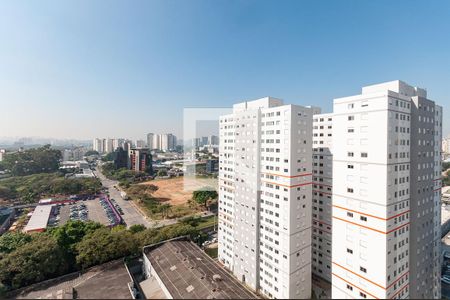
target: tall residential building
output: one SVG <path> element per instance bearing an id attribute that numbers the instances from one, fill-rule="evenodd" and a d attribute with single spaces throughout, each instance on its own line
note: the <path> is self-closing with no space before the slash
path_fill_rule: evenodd
<path id="1" fill-rule="evenodd" d="M 148 133 L 147 136 L 147 147 L 151 150 L 157 148 L 154 145 L 153 141 L 154 139 L 154 134 L 152 133 Z"/>
<path id="2" fill-rule="evenodd" d="M 124 146 L 124 142 L 125 140 L 121 138 L 115 138 L 117 139 L 113 139 L 113 151 L 115 151 L 119 148 Z"/>
<path id="3" fill-rule="evenodd" d="M 0 149 L 0 162 L 3 161 L 4 157 L 6 153 L 6 150 L 4 149 Z"/>
<path id="4" fill-rule="evenodd" d="M 214 135 L 210 135 L 208 139 L 208 144 L 211 145 L 218 145 L 219 143 L 219 137 Z"/>
<path id="5" fill-rule="evenodd" d="M 146 146 L 146 141 L 142 140 L 136 140 L 135 145 L 137 148 L 145 148 Z"/>
<path id="6" fill-rule="evenodd" d="M 106 153 L 110 153 L 114 151 L 113 146 L 113 139 L 109 138 L 105 139 L 104 140 L 104 152 Z"/>
<path id="7" fill-rule="evenodd" d="M 219 198 L 219 261 L 241 281 L 254 290 L 269 298 L 311 298 L 311 226 L 312 164 L 312 109 L 295 105 L 284 105 L 282 100 L 268 97 L 257 100 L 240 103 L 233 106 L 233 113 L 220 117 Z"/>
<path id="8" fill-rule="evenodd" d="M 169 133 L 170 134 L 163 134 L 159 135 L 160 137 L 160 144 L 158 148 L 159 150 L 166 151 L 170 151 L 175 150 L 176 146 L 176 138 L 174 135 Z"/>
<path id="9" fill-rule="evenodd" d="M 129 168 L 132 170 L 136 171 L 147 172 L 152 175 L 152 155 L 150 154 L 150 150 L 145 148 L 132 148 L 128 151 L 129 157 Z"/>
<path id="10" fill-rule="evenodd" d="M 93 150 L 98 152 L 99 153 L 103 153 L 104 151 L 104 146 L 103 139 L 97 138 L 96 137 L 93 141 Z"/>
<path id="11" fill-rule="evenodd" d="M 155 149 L 160 150 L 161 148 L 161 135 L 157 134 L 156 133 L 153 137 L 153 149 Z"/>
<path id="12" fill-rule="evenodd" d="M 333 114 L 319 114 L 320 110 L 315 108 L 313 120 L 313 184 L 312 197 L 313 201 L 312 206 L 312 273 L 317 276 L 331 283 L 331 266 L 332 226 L 332 218 L 331 214 L 332 208 L 332 198 L 333 170 L 332 165 L 333 161 L 332 152 L 332 147 L 333 139 L 332 134 Z"/>
<path id="13" fill-rule="evenodd" d="M 333 125 L 332 134 L 333 138 L 332 255 L 332 298 L 390 298 L 394 299 L 413 298 L 440 298 L 440 249 L 440 175 L 437 171 L 440 167 L 439 154 L 442 125 L 442 109 L 427 98 L 426 90 L 410 86 L 399 80 L 362 88 L 362 94 L 334 100 Z"/>

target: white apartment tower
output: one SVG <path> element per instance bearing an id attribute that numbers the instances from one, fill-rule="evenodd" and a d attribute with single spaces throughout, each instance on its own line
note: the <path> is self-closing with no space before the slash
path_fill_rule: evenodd
<path id="1" fill-rule="evenodd" d="M 220 117 L 219 200 L 219 261 L 232 271 L 236 277 L 252 289 L 269 298 L 311 298 L 311 226 L 312 164 L 312 109 L 295 105 L 284 105 L 282 101 L 274 98 L 267 97 L 258 100 L 240 103 L 233 106 L 233 113 Z"/>
<path id="2" fill-rule="evenodd" d="M 362 94 L 334 100 L 332 132 L 333 139 L 332 226 L 332 298 L 378 298 L 382 299 L 427 298 L 440 298 L 440 155 L 442 123 L 442 109 L 427 98 L 426 90 L 410 86 L 399 80 L 362 88 Z"/>
<path id="3" fill-rule="evenodd" d="M 96 151 L 101 154 L 102 153 L 104 152 L 104 144 L 103 139 L 97 138 L 96 137 L 93 141 L 93 150 Z"/>
<path id="4" fill-rule="evenodd" d="M 319 114 L 320 110 L 316 109 L 313 119 L 313 163 L 312 212 L 312 273 L 331 283 L 331 267 L 332 225 L 332 218 L 331 214 L 332 208 L 332 198 L 333 170 L 332 165 L 333 161 L 332 152 L 332 147 L 333 139 L 332 134 L 333 114 Z"/>
<path id="5" fill-rule="evenodd" d="M 152 133 L 148 133 L 147 136 L 147 148 L 149 148 L 151 150 L 157 148 L 154 145 L 154 134 Z"/>

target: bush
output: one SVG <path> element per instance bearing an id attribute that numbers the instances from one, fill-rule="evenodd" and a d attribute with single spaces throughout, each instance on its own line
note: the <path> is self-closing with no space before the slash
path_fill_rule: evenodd
<path id="1" fill-rule="evenodd" d="M 64 251 L 58 244 L 55 239 L 49 235 L 43 234 L 39 234 L 39 238 L 37 238 L 8 254 L 0 261 L 0 282 L 8 288 L 18 288 L 65 274 L 70 269 L 67 263 L 64 259 Z"/>

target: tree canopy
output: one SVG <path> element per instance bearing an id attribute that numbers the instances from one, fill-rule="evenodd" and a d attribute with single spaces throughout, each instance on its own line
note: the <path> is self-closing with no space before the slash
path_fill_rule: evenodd
<path id="1" fill-rule="evenodd" d="M 7 199 L 14 199 L 18 198 L 26 202 L 33 202 L 44 196 L 48 196 L 61 194 L 65 195 L 78 194 L 95 194 L 99 192 L 102 186 L 100 181 L 96 178 L 65 178 L 62 174 L 58 173 L 48 173 L 36 174 L 25 176 L 16 176 L 3 179 L 0 179 L 0 198 Z"/>
<path id="2" fill-rule="evenodd" d="M 212 190 L 207 190 L 203 189 L 205 190 L 198 190 L 193 192 L 193 200 L 202 205 L 206 206 L 208 205 L 208 201 L 217 199 L 218 195 L 216 191 Z"/>
<path id="3" fill-rule="evenodd" d="M 62 155 L 60 150 L 51 149 L 50 145 L 46 145 L 39 148 L 35 148 L 23 151 L 8 153 L 4 158 L 2 164 L 4 168 L 10 171 L 11 175 L 16 176 L 21 176 L 39 173 L 48 173 L 57 171 L 59 167 L 59 163 L 62 158 Z"/>

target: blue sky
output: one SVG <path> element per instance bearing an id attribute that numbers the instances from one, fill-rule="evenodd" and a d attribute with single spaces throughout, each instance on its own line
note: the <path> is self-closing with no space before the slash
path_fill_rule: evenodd
<path id="1" fill-rule="evenodd" d="M 450 111 L 450 1 L 440 1 L 187 1 L 14 1 L 0 1 L 0 136 L 32 136 L 82 138 L 101 136 L 138 138 L 149 132 L 172 132 L 181 135 L 183 107 L 228 107 L 236 102 L 270 95 L 295 104 L 322 106 L 326 112 L 331 111 L 333 98 L 357 94 L 364 85 L 399 79 L 414 85 L 427 88 L 429 97 L 444 106 L 446 115 Z M 445 133 L 450 134 L 450 122 L 445 122 Z"/>

